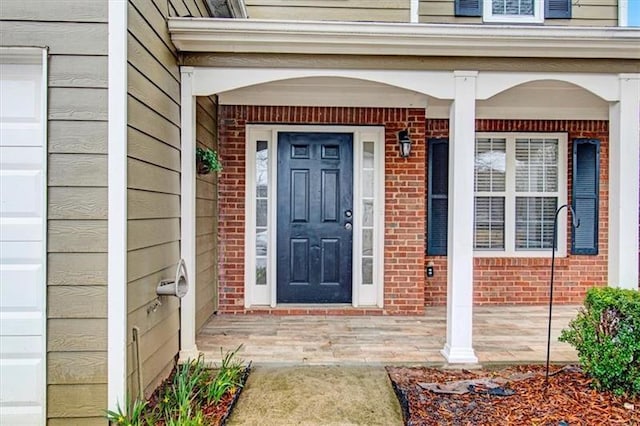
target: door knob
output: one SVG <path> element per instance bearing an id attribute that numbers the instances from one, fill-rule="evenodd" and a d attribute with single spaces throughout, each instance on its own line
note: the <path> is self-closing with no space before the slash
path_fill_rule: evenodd
<path id="1" fill-rule="evenodd" d="M 347 230 L 351 230 L 352 228 L 352 224 L 348 222 L 349 223 L 345 223 L 344 228 Z"/>

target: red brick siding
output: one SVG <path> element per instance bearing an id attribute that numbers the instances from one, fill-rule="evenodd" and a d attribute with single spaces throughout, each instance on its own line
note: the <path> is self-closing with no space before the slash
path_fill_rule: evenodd
<path id="1" fill-rule="evenodd" d="M 385 127 L 386 198 L 385 207 L 385 310 L 330 310 L 331 314 L 350 313 L 372 313 L 413 314 L 422 312 L 424 301 L 425 204 L 425 164 L 426 158 L 425 141 L 425 113 L 423 109 L 392 108 L 311 107 L 279 107 L 225 106 L 220 108 L 220 136 L 219 151 L 225 167 L 219 178 L 219 232 L 220 248 L 219 253 L 220 311 L 230 313 L 244 313 L 244 234 L 245 214 L 244 210 L 245 184 L 245 125 L 253 123 L 362 125 L 379 125 Z M 398 156 L 396 132 L 408 128 L 413 141 L 412 153 L 409 159 L 402 159 Z"/>
<path id="2" fill-rule="evenodd" d="M 576 138 L 596 138 L 601 140 L 600 169 L 600 199 L 599 254 L 595 256 L 570 256 L 556 260 L 554 299 L 557 303 L 581 303 L 587 289 L 593 286 L 607 285 L 608 199 L 609 176 L 608 171 L 608 121 L 529 120 L 476 120 L 476 132 L 568 132 L 568 182 L 571 189 L 572 169 L 572 140 Z M 550 259 L 542 258 L 476 258 L 474 262 L 474 304 L 540 304 L 548 302 L 548 289 L 550 278 Z M 426 256 L 425 263 L 434 262 L 435 277 L 426 279 L 425 290 L 425 305 L 441 305 L 446 303 L 446 256 Z M 426 120 L 426 137 L 448 137 L 448 120 Z M 569 226 L 567 247 L 570 248 L 571 230 Z M 571 191 L 568 191 L 569 202 L 571 202 Z"/>

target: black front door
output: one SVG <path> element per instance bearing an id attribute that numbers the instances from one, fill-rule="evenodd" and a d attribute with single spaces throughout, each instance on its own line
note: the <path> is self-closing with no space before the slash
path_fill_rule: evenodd
<path id="1" fill-rule="evenodd" d="M 278 134 L 278 196 L 277 254 L 278 258 L 277 273 L 277 302 L 282 303 L 350 303 L 352 294 L 352 205 L 353 169 L 352 134 L 287 132 Z"/>

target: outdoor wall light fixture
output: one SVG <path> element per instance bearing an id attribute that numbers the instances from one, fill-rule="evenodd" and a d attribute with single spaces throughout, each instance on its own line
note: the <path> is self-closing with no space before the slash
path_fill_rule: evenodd
<path id="1" fill-rule="evenodd" d="M 403 158 L 408 158 L 410 154 L 412 142 L 409 136 L 408 130 L 404 129 L 406 130 L 399 131 L 397 137 L 398 135 L 398 141 L 400 156 Z"/>

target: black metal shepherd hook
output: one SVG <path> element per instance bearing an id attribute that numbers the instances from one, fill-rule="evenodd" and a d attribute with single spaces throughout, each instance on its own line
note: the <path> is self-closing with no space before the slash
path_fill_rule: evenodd
<path id="1" fill-rule="evenodd" d="M 548 386 L 549 373 L 550 353 L 551 328 L 552 316 L 553 294 L 554 282 L 555 253 L 557 240 L 557 224 L 559 212 L 565 207 L 570 211 L 572 219 L 572 225 L 574 229 L 580 226 L 579 220 L 576 219 L 575 212 L 571 205 L 566 204 L 557 208 L 554 219 L 554 223 L 552 245 L 551 277 L 550 280 L 549 305 L 548 327 L 546 361 L 546 365 L 545 386 Z"/>

